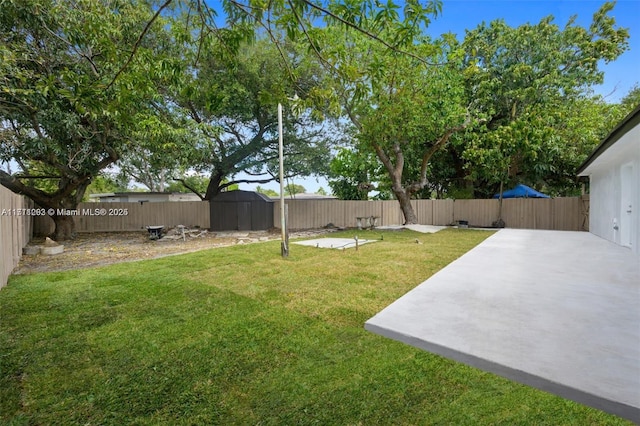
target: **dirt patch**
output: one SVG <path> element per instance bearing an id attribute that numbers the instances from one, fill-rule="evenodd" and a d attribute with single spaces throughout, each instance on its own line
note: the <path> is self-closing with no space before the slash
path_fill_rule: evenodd
<path id="1" fill-rule="evenodd" d="M 158 258 L 171 255 L 187 253 L 206 249 L 229 246 L 239 244 L 248 244 L 280 239 L 280 232 L 259 231 L 243 232 L 210 232 L 197 230 L 187 231 L 184 236 L 176 230 L 171 230 L 168 235 L 158 240 L 152 240 L 147 232 L 97 233 L 79 234 L 75 240 L 63 242 L 64 246 L 64 253 L 53 255 L 23 255 L 18 267 L 14 270 L 14 274 L 71 270 L 112 264 L 129 261 Z M 290 238 L 312 237 L 332 231 L 321 229 L 296 232 L 291 232 Z M 44 246 L 44 238 L 32 240 L 27 247 Z"/>

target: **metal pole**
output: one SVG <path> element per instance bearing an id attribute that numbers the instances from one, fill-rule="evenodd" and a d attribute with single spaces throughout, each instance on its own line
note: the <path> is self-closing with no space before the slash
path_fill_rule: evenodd
<path id="1" fill-rule="evenodd" d="M 279 169 L 280 191 L 280 202 L 281 224 L 281 235 L 282 239 L 281 244 L 281 251 L 282 257 L 288 257 L 288 248 L 286 234 L 286 224 L 284 198 L 284 177 L 283 154 L 283 128 L 282 105 L 280 102 L 278 105 L 278 122 L 279 144 Z"/>

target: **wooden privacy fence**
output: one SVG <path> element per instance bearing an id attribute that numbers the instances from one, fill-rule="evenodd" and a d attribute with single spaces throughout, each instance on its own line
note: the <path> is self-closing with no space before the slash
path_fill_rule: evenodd
<path id="1" fill-rule="evenodd" d="M 288 208 L 289 228 L 294 229 L 320 228 L 332 224 L 338 227 L 356 227 L 358 217 L 377 217 L 378 225 L 395 225 L 403 223 L 403 215 L 396 200 L 384 201 L 299 200 L 287 200 Z M 569 230 L 573 231 L 588 230 L 588 198 L 574 197 L 545 199 L 504 199 L 502 209 L 502 218 L 508 228 L 546 229 L 553 230 Z M 415 200 L 411 202 L 420 224 L 445 226 L 455 224 L 461 220 L 467 221 L 470 226 L 489 227 L 498 219 L 499 200 Z M 279 201 L 274 204 L 274 217 L 280 218 Z M 277 220 L 274 226 L 279 227 Z"/>
<path id="2" fill-rule="evenodd" d="M 23 247 L 30 241 L 32 234 L 32 218 L 29 214 L 34 212 L 32 203 L 23 196 L 17 195 L 0 185 L 0 288 L 6 285 L 8 277 L 19 262 L 22 252 Z"/>
<path id="3" fill-rule="evenodd" d="M 209 229 L 210 221 L 209 202 L 187 201 L 185 202 L 111 202 L 99 203 L 91 202 L 79 204 L 78 209 L 70 212 L 74 217 L 77 232 L 97 232 L 136 231 L 145 230 L 147 226 L 156 226 L 160 225 L 170 228 L 180 225 Z M 52 233 L 54 229 L 53 220 L 47 216 L 34 218 L 34 235 L 47 235 Z"/>
<path id="4" fill-rule="evenodd" d="M 208 202 L 178 202 L 110 203 L 80 203 L 75 217 L 77 232 L 143 231 L 147 226 L 162 225 L 169 228 L 181 225 L 210 229 L 210 211 Z M 339 227 L 357 227 L 357 217 L 376 216 L 378 225 L 395 225 L 403 223 L 403 217 L 398 201 L 292 200 L 287 200 L 289 224 L 289 229 L 308 229 L 325 227 L 330 224 Z M 502 217 L 508 228 L 548 229 L 553 230 L 587 230 L 588 198 L 573 197 L 546 199 L 503 199 Z M 468 221 L 470 226 L 489 227 L 498 219 L 499 200 L 413 200 L 413 205 L 420 224 L 450 226 L 460 220 Z M 53 232 L 53 221 L 48 217 L 34 217 L 34 231 L 35 235 L 45 235 Z M 278 200 L 274 204 L 274 227 L 279 228 L 280 208 Z"/>

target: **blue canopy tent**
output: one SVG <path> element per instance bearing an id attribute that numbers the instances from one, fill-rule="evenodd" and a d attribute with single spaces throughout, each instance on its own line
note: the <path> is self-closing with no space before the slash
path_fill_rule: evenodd
<path id="1" fill-rule="evenodd" d="M 551 198 L 547 195 L 539 192 L 523 184 L 519 184 L 512 189 L 503 192 L 502 198 Z M 499 193 L 493 196 L 493 199 L 497 199 L 501 197 Z"/>

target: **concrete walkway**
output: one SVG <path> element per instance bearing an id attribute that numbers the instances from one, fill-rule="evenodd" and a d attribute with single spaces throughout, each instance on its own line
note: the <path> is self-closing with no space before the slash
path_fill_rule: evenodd
<path id="1" fill-rule="evenodd" d="M 615 414 L 640 423 L 640 258 L 627 249 L 585 232 L 540 231 L 503 229 L 368 320 L 364 328 L 382 335 Z"/>

